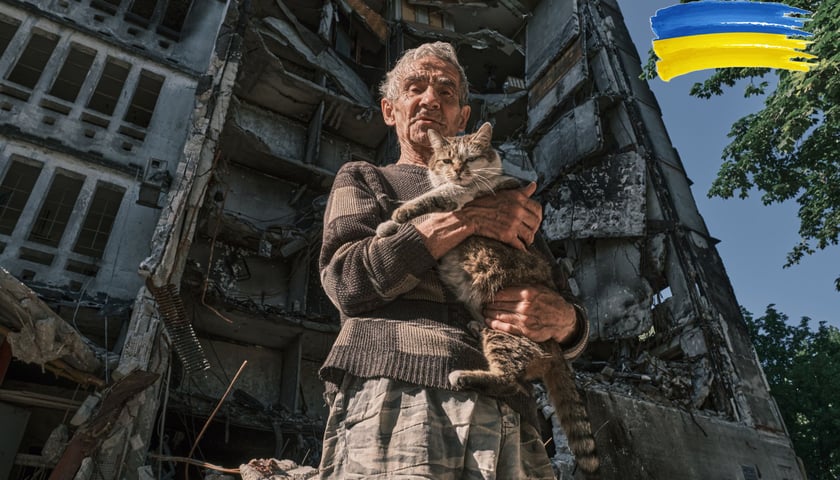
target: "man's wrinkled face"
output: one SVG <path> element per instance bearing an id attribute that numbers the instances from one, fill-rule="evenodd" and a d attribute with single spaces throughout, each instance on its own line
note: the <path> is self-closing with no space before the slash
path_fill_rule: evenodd
<path id="1" fill-rule="evenodd" d="M 434 56 L 417 59 L 399 80 L 399 97 L 393 100 L 383 99 L 381 103 L 385 123 L 390 126 L 394 126 L 401 144 L 408 144 L 422 148 L 429 148 L 429 141 L 426 133 L 427 129 L 434 129 L 444 136 L 454 136 L 465 128 L 470 112 L 470 106 L 461 106 L 459 100 L 460 78 L 457 69 L 452 65 Z"/>

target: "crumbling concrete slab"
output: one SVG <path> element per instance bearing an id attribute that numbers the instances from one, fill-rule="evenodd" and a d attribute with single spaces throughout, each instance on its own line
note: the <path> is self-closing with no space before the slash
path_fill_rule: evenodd
<path id="1" fill-rule="evenodd" d="M 58 315 L 31 290 L 0 266 L 0 322 L 14 329 L 5 335 L 11 347 L 13 356 L 24 362 L 43 365 L 56 360 L 61 360 L 74 369 L 88 373 L 97 372 L 102 366 L 89 342 L 75 329 Z"/>

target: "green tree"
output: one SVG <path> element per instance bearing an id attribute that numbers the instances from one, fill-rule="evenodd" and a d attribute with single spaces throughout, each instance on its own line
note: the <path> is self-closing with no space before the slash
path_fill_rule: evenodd
<path id="1" fill-rule="evenodd" d="M 725 88 L 747 79 L 744 96 L 766 95 L 763 109 L 740 119 L 733 124 L 729 136 L 733 141 L 723 150 L 723 162 L 708 194 L 722 198 L 747 197 L 753 188 L 759 190 L 764 205 L 794 199 L 799 205 L 799 241 L 787 255 L 785 266 L 796 264 L 806 255 L 838 243 L 840 235 L 840 0 L 787 0 L 786 4 L 814 12 L 805 29 L 814 35 L 807 51 L 819 57 L 808 72 L 746 68 L 717 69 L 704 83 L 695 83 L 689 94 L 701 98 L 724 94 Z M 644 75 L 648 78 L 655 78 L 655 56 L 652 51 Z M 776 88 L 769 94 L 766 76 L 777 75 Z M 840 275 L 835 281 L 836 288 L 840 291 Z"/>
<path id="2" fill-rule="evenodd" d="M 751 313 L 743 310 L 745 319 L 773 395 L 776 400 L 794 445 L 795 450 L 804 462 L 809 478 L 820 480 L 834 480 L 840 477 L 840 330 L 821 321 L 816 332 L 809 328 L 809 318 L 803 317 L 797 326 L 788 324 L 788 317 L 769 304 L 763 316 L 755 319 Z"/>

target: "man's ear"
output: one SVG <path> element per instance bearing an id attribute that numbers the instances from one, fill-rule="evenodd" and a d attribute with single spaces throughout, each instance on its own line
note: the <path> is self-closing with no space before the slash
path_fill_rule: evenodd
<path id="1" fill-rule="evenodd" d="M 394 126 L 396 122 L 394 113 L 393 106 L 389 100 L 382 98 L 380 104 L 383 117 L 385 124 L 389 126 Z"/>
<path id="2" fill-rule="evenodd" d="M 464 105 L 461 109 L 459 115 L 458 132 L 464 131 L 468 122 L 471 111 L 471 107 L 468 105 Z"/>

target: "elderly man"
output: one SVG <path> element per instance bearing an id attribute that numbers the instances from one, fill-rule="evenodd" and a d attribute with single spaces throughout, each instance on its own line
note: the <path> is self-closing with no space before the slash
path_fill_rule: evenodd
<path id="1" fill-rule="evenodd" d="M 341 313 L 342 329 L 320 373 L 326 383 L 329 408 L 320 473 L 323 479 L 379 478 L 486 479 L 555 478 L 539 434 L 534 400 L 526 395 L 497 398 L 478 392 L 452 390 L 447 377 L 452 370 L 487 368 L 476 338 L 466 330 L 469 314 L 442 285 L 434 270 L 438 259 L 469 236 L 480 235 L 523 249 L 533 242 L 542 217 L 540 204 L 529 198 L 537 188 L 534 184 L 477 199 L 457 212 L 426 215 L 414 224 L 403 224 L 395 235 L 377 239 L 375 229 L 400 202 L 416 197 L 431 188 L 425 170 L 431 152 L 427 132 L 431 129 L 450 137 L 465 129 L 469 115 L 467 79 L 450 44 L 437 42 L 406 51 L 381 86 L 381 107 L 386 124 L 395 128 L 402 154 L 396 164 L 380 168 L 364 162 L 346 163 L 337 174 L 325 215 L 320 267 L 323 287 Z M 495 303 L 485 306 L 486 323 L 492 328 L 542 341 L 553 339 L 565 346 L 570 357 L 579 354 L 586 342 L 589 328 L 584 316 L 557 292 L 542 288 L 512 288 L 498 292 Z"/>

